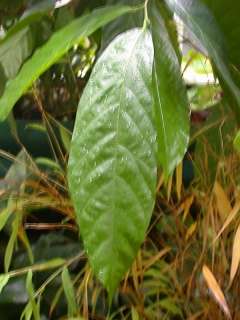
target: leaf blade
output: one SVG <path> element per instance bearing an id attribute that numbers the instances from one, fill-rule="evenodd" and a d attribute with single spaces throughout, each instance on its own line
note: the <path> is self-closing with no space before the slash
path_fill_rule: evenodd
<path id="1" fill-rule="evenodd" d="M 130 266 L 144 237 L 153 210 L 156 179 L 155 130 L 152 120 L 151 74 L 152 72 L 153 48 L 150 34 L 139 29 L 134 29 L 117 37 L 104 52 L 96 64 L 89 81 L 80 101 L 72 142 L 68 167 L 68 175 L 70 191 L 77 214 L 80 231 L 94 272 L 107 289 L 111 296 L 127 270 Z"/>
<path id="2" fill-rule="evenodd" d="M 237 272 L 239 266 L 240 260 L 240 226 L 238 226 L 236 233 L 234 237 L 234 239 L 232 251 L 232 258 L 230 274 L 230 285 L 231 285 Z"/>
<path id="3" fill-rule="evenodd" d="M 152 32 L 154 47 L 153 83 L 154 108 L 155 114 L 155 118 L 158 136 L 158 159 L 164 171 L 165 177 L 171 175 L 175 167 L 180 163 L 183 158 L 187 148 L 189 139 L 189 117 L 188 104 L 186 90 L 182 81 L 180 67 L 177 54 L 174 47 L 168 28 L 161 12 L 165 8 L 161 8 L 156 5 L 152 7 L 150 19 L 152 26 Z M 171 95 L 169 91 L 171 87 Z"/>
<path id="4" fill-rule="evenodd" d="M 73 317 L 77 315 L 78 311 L 78 309 L 74 291 L 74 289 L 70 276 L 69 272 L 67 268 L 68 267 L 64 267 L 61 275 L 63 287 L 64 291 L 68 306 L 68 317 Z"/>
<path id="5" fill-rule="evenodd" d="M 202 271 L 204 278 L 213 296 L 221 308 L 229 319 L 231 319 L 231 314 L 225 298 L 223 293 L 214 276 L 207 266 L 205 265 L 204 264 Z"/>

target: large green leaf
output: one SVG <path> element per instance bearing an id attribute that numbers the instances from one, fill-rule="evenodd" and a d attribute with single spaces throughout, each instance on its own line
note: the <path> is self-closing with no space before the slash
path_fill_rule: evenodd
<path id="1" fill-rule="evenodd" d="M 0 120 L 5 120 L 14 105 L 39 76 L 58 60 L 62 56 L 76 43 L 80 41 L 84 37 L 88 36 L 102 26 L 114 19 L 123 14 L 131 11 L 132 7 L 122 6 L 110 6 L 105 8 L 97 9 L 91 13 L 80 18 L 76 19 L 65 27 L 55 33 L 42 47 L 38 49 L 30 59 L 25 63 L 20 71 L 14 79 L 8 81 L 3 95 L 0 99 Z"/>
<path id="2" fill-rule="evenodd" d="M 169 7 L 177 14 L 203 45 L 206 49 L 219 75 L 219 77 L 227 91 L 231 92 L 236 106 L 235 110 L 240 116 L 240 91 L 234 80 L 230 71 L 230 66 L 227 54 L 228 50 L 222 33 L 218 23 L 213 14 L 202 0 L 165 0 Z"/>
<path id="3" fill-rule="evenodd" d="M 183 158 L 188 145 L 189 133 L 189 114 L 186 90 L 182 81 L 178 56 L 175 50 L 167 22 L 167 16 L 165 12 L 166 8 L 155 4 L 152 8 L 150 17 L 151 21 L 154 47 L 153 82 L 153 90 L 154 102 L 155 118 L 158 137 L 158 159 L 164 170 L 165 177 L 169 176 L 177 165 Z"/>
<path id="4" fill-rule="evenodd" d="M 131 264 L 144 237 L 153 210 L 156 176 L 156 153 L 155 146 L 156 140 L 155 131 L 152 121 L 152 105 L 151 86 L 153 55 L 153 47 L 150 34 L 139 29 L 132 29 L 114 39 L 104 52 L 96 64 L 86 88 L 80 101 L 72 142 L 69 163 L 69 185 L 86 251 L 89 256 L 92 267 L 95 273 L 111 295 Z"/>

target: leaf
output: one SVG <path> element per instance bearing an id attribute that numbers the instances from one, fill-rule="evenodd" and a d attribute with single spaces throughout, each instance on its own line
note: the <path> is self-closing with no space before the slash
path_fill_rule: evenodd
<path id="1" fill-rule="evenodd" d="M 68 130 L 63 126 L 59 126 L 59 131 L 61 138 L 65 151 L 69 153 L 70 149 L 71 141 L 71 132 L 68 131 L 70 130 Z"/>
<path id="2" fill-rule="evenodd" d="M 43 157 L 39 157 L 35 159 L 35 161 L 37 165 L 41 165 L 49 168 L 53 170 L 61 172 L 62 170 L 60 165 L 55 161 L 51 159 Z"/>
<path id="3" fill-rule="evenodd" d="M 212 0 L 203 0 L 203 1 L 214 16 L 215 19 L 219 25 L 224 34 L 225 39 L 228 52 L 228 57 L 233 65 L 240 70 L 240 58 L 239 54 L 240 48 L 239 38 L 240 28 L 239 20 L 240 2 L 232 1 L 220 0 L 216 1 Z"/>
<path id="4" fill-rule="evenodd" d="M 107 48 L 97 62 L 80 101 L 72 141 L 68 170 L 69 186 L 86 251 L 89 257 L 92 268 L 111 296 L 125 273 L 131 265 L 142 242 L 151 217 L 154 204 L 156 181 L 156 169 L 155 130 L 152 120 L 151 78 L 153 57 L 153 47 L 150 33 L 138 29 L 134 29 L 118 36 Z"/>
<path id="5" fill-rule="evenodd" d="M 239 213 L 240 209 L 240 201 L 238 201 L 234 206 L 233 208 L 226 219 L 222 227 L 218 233 L 215 239 L 214 238 L 214 242 L 218 239 L 223 232 L 228 226 L 236 216 Z"/>
<path id="6" fill-rule="evenodd" d="M 232 253 L 232 259 L 230 275 L 230 286 L 235 276 L 236 275 L 240 260 L 240 225 L 239 225 L 236 232 L 234 239 Z"/>
<path id="7" fill-rule="evenodd" d="M 9 274 L 5 273 L 7 274 L 1 274 L 0 277 L 0 295 L 3 289 L 7 284 L 10 278 Z"/>
<path id="8" fill-rule="evenodd" d="M 4 260 L 4 267 L 5 273 L 7 273 L 9 269 L 11 263 L 14 247 L 15 243 L 17 239 L 18 231 L 20 223 L 22 218 L 19 212 L 15 212 L 15 216 L 13 221 L 12 224 L 12 230 L 10 238 L 5 251 Z"/>
<path id="9" fill-rule="evenodd" d="M 31 320 L 33 312 L 32 306 L 33 305 L 29 302 L 24 309 L 21 315 L 20 320 L 23 320 L 21 319 L 25 318 L 25 320 Z"/>
<path id="10" fill-rule="evenodd" d="M 75 296 L 74 288 L 70 277 L 68 269 L 65 266 L 62 272 L 62 282 L 65 295 L 67 300 L 68 308 L 68 317 L 72 317 L 78 314 L 78 308 Z"/>
<path id="11" fill-rule="evenodd" d="M 34 40 L 31 31 L 28 26 L 24 28 L 12 36 L 7 38 L 3 43 L 0 43 L 0 62 L 4 70 L 4 72 L 7 78 L 11 78 L 15 77 L 25 59 L 29 57 L 32 52 L 34 45 Z"/>
<path id="12" fill-rule="evenodd" d="M 237 111 L 239 116 L 240 112 L 240 91 L 234 80 L 230 71 L 229 61 L 227 54 L 227 48 L 226 44 L 224 40 L 224 36 L 220 30 L 220 27 L 215 19 L 213 14 L 209 9 L 202 1 L 182 0 L 166 0 L 167 4 L 173 12 L 179 16 L 186 25 L 197 38 L 205 48 L 217 71 L 221 80 L 223 81 L 224 85 L 232 94 L 237 105 Z M 224 4 L 223 6 L 223 16 L 225 13 Z"/>
<path id="13" fill-rule="evenodd" d="M 139 320 L 139 318 L 140 320 L 139 315 L 137 311 L 133 306 L 131 309 L 131 319 L 134 320 Z"/>
<path id="14" fill-rule="evenodd" d="M 230 319 L 231 319 L 231 315 L 226 301 L 223 293 L 216 280 L 214 276 L 207 266 L 205 265 L 204 265 L 202 270 L 204 278 L 213 296 L 221 308 L 224 312 L 226 316 Z"/>
<path id="15" fill-rule="evenodd" d="M 240 131 L 237 132 L 239 133 L 237 133 L 235 138 L 234 141 L 234 147 L 237 152 L 240 152 Z"/>
<path id="16" fill-rule="evenodd" d="M 0 216 L 0 232 L 3 229 L 12 213 L 12 212 L 11 208 L 7 207 L 1 211 Z"/>
<path id="17" fill-rule="evenodd" d="M 31 311 L 29 312 L 34 315 L 34 320 L 40 320 L 41 318 L 40 313 L 39 306 L 36 302 L 34 296 L 34 289 L 32 281 L 32 272 L 30 269 L 27 275 L 26 284 L 26 288 L 28 293 L 29 299 L 29 305 L 30 303 L 31 307 L 29 307 Z"/>
<path id="18" fill-rule="evenodd" d="M 14 105 L 18 100 L 27 90 L 41 74 L 45 71 L 67 52 L 68 50 L 83 38 L 88 36 L 101 27 L 112 20 L 125 13 L 133 11 L 132 7 L 124 6 L 109 6 L 101 9 L 97 9 L 91 13 L 77 19 L 73 21 L 65 27 L 54 33 L 50 39 L 40 48 L 36 50 L 32 57 L 25 63 L 15 78 L 8 81 L 4 92 L 0 100 L 0 121 L 5 120 Z"/>
<path id="19" fill-rule="evenodd" d="M 189 137 L 189 129 L 188 104 L 186 90 L 181 78 L 181 72 L 177 54 L 175 50 L 165 21 L 161 13 L 164 8 L 153 6 L 150 14 L 151 23 L 151 27 L 154 46 L 153 84 L 154 109 L 158 140 L 158 159 L 164 171 L 165 177 L 169 177 L 175 168 L 182 160 L 187 149 Z"/>
<path id="20" fill-rule="evenodd" d="M 218 181 L 216 181 L 214 185 L 214 189 L 213 189 L 217 204 L 217 208 L 219 212 L 220 216 L 223 222 L 229 215 L 229 214 L 232 210 L 231 204 L 224 190 Z"/>
<path id="21" fill-rule="evenodd" d="M 174 300 L 175 299 L 170 298 L 166 298 L 159 301 L 159 306 L 164 309 L 169 313 L 173 315 L 178 315 L 182 317 L 182 312 L 180 308 Z"/>

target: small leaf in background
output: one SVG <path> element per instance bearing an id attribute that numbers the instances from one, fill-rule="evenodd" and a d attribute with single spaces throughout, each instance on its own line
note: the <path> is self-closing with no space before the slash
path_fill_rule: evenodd
<path id="1" fill-rule="evenodd" d="M 60 165 L 55 161 L 51 159 L 43 157 L 39 157 L 35 159 L 36 164 L 39 165 L 46 167 L 55 171 L 63 172 L 62 171 L 62 169 Z"/>
<path id="2" fill-rule="evenodd" d="M 4 208 L 0 213 L 0 232 L 3 229 L 12 213 L 12 210 L 8 207 Z"/>
<path id="3" fill-rule="evenodd" d="M 223 232 L 228 226 L 236 216 L 239 212 L 240 210 L 240 201 L 238 201 L 234 206 L 233 208 L 226 219 L 222 227 L 214 240 L 215 242 L 218 239 Z"/>
<path id="4" fill-rule="evenodd" d="M 68 309 L 68 317 L 74 317 L 78 312 L 78 308 L 75 295 L 74 289 L 70 275 L 68 270 L 65 266 L 62 272 L 62 282 L 65 295 L 67 301 Z"/>
<path id="5" fill-rule="evenodd" d="M 139 315 L 137 311 L 133 306 L 131 309 L 131 320 L 140 320 Z"/>
<path id="6" fill-rule="evenodd" d="M 36 303 L 34 295 L 34 289 L 33 285 L 32 278 L 33 275 L 31 270 L 30 270 L 27 275 L 26 283 L 26 287 L 29 298 L 29 304 L 31 305 L 31 309 L 34 317 L 34 320 L 40 320 L 41 318 L 40 314 L 39 305 L 40 304 Z"/>
<path id="7" fill-rule="evenodd" d="M 7 274 L 0 274 L 0 295 L 3 289 L 7 284 L 10 278 L 9 274 L 5 273 Z"/>
<path id="8" fill-rule="evenodd" d="M 230 275 L 230 285 L 231 285 L 237 272 L 239 266 L 240 258 L 240 224 L 237 229 L 236 234 L 235 233 L 234 239 L 232 251 L 232 259 Z"/>
<path id="9" fill-rule="evenodd" d="M 33 50 L 34 42 L 33 35 L 29 27 L 25 27 L 25 28 L 8 38 L 2 43 L 0 41 L 0 62 L 3 67 L 6 78 L 10 79 L 15 77 L 24 61 L 29 57 Z"/>
<path id="10" fill-rule="evenodd" d="M 174 300 L 175 299 L 170 298 L 166 298 L 159 301 L 159 306 L 165 310 L 169 313 L 173 315 L 178 315 L 182 317 L 182 312 L 180 308 Z"/>
<path id="11" fill-rule="evenodd" d="M 232 207 L 227 195 L 222 187 L 219 182 L 216 181 L 214 185 L 214 193 L 216 200 L 217 204 L 217 208 L 219 212 L 222 221 L 225 221 L 229 215 L 232 210 Z"/>
<path id="12" fill-rule="evenodd" d="M 29 302 L 28 302 L 21 315 L 21 316 L 20 320 L 22 320 L 24 318 L 26 320 L 31 320 L 32 318 L 33 311 L 32 306 L 33 305 Z"/>
<path id="13" fill-rule="evenodd" d="M 59 59 L 72 47 L 83 38 L 90 35 L 99 28 L 121 15 L 131 11 L 133 8 L 126 6 L 109 6 L 109 7 L 97 9 L 91 13 L 74 20 L 65 27 L 54 33 L 50 39 L 40 48 L 32 56 L 23 66 L 15 78 L 9 80 L 4 92 L 0 100 L 0 121 L 5 120 L 11 110 L 20 97 L 21 97 L 40 75 L 49 68 Z"/>
<path id="14" fill-rule="evenodd" d="M 81 98 L 73 135 L 68 167 L 68 177 L 71 194 L 76 212 L 82 238 L 94 272 L 107 289 L 111 298 L 120 281 L 131 265 L 144 238 L 154 208 L 157 170 L 156 149 L 156 135 L 152 117 L 152 97 L 151 93 L 152 77 L 153 47 L 150 33 L 141 29 L 133 29 L 120 35 L 113 40 L 97 61 L 93 70 L 89 81 Z"/>
<path id="15" fill-rule="evenodd" d="M 21 214 L 18 213 L 20 212 L 14 212 L 15 216 L 13 221 L 12 224 L 12 228 L 11 235 L 6 248 L 4 258 L 4 269 L 6 273 L 8 272 L 11 262 L 15 245 L 17 240 L 18 231 L 22 218 Z"/>
<path id="16" fill-rule="evenodd" d="M 207 266 L 205 265 L 204 264 L 202 271 L 204 278 L 211 293 L 221 308 L 224 312 L 226 316 L 230 319 L 231 319 L 231 314 L 223 293 L 214 276 Z"/>
<path id="17" fill-rule="evenodd" d="M 176 191 L 178 199 L 179 201 L 181 198 L 182 183 L 183 177 L 183 163 L 181 162 L 176 168 Z"/>
<path id="18" fill-rule="evenodd" d="M 234 142 L 234 148 L 235 146 L 236 151 L 240 152 L 240 132 L 239 130 L 235 137 Z"/>
<path id="19" fill-rule="evenodd" d="M 189 238 L 193 235 L 196 230 L 197 226 L 197 222 L 194 222 L 194 224 L 193 222 L 187 230 L 185 237 L 185 238 L 187 242 Z"/>
<path id="20" fill-rule="evenodd" d="M 69 153 L 70 149 L 71 141 L 71 137 L 72 135 L 70 131 L 69 133 L 69 129 L 68 131 L 64 126 L 59 126 L 59 130 L 62 142 L 65 149 L 65 151 Z"/>
<path id="21" fill-rule="evenodd" d="M 189 138 L 189 110 L 186 90 L 182 80 L 180 67 L 177 52 L 176 52 L 166 20 L 166 9 L 162 4 L 153 3 L 150 16 L 152 33 L 154 48 L 153 84 L 154 109 L 158 143 L 158 159 L 163 169 L 166 178 L 171 175 L 176 166 L 180 163 L 184 156 L 187 149 Z"/>

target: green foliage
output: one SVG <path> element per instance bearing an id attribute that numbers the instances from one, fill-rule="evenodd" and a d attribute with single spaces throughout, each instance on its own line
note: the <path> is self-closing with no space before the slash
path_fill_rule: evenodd
<path id="1" fill-rule="evenodd" d="M 167 5 L 168 4 L 172 11 L 176 13 L 183 21 L 205 48 L 217 71 L 220 78 L 223 82 L 226 87 L 231 93 L 237 106 L 236 111 L 239 116 L 240 104 L 240 91 L 238 86 L 235 82 L 231 74 L 227 52 L 227 48 L 224 39 L 224 35 L 222 34 L 219 26 L 216 22 L 212 13 L 204 3 L 200 0 L 196 1 L 186 0 L 166 0 Z M 224 16 L 224 11 L 222 13 Z"/>
<path id="2" fill-rule="evenodd" d="M 69 24 L 55 33 L 47 43 L 34 53 L 33 57 L 26 62 L 18 74 L 14 79 L 9 80 L 6 88 L 0 100 L 0 120 L 5 120 L 14 105 L 18 100 L 26 91 L 38 78 L 39 76 L 58 60 L 72 47 L 79 42 L 85 37 L 91 35 L 94 31 L 115 18 L 132 10 L 130 7 L 121 7 L 117 6 L 115 7 L 110 7 L 99 9 L 92 13 L 79 18 Z"/>
<path id="3" fill-rule="evenodd" d="M 151 9 L 152 14 L 150 15 L 154 47 L 153 83 L 153 87 L 154 107 L 156 127 L 158 136 L 158 156 L 159 162 L 163 168 L 167 178 L 173 171 L 177 165 L 183 158 L 188 145 L 189 131 L 189 123 L 188 114 L 189 114 L 187 97 L 185 88 L 181 78 L 180 67 L 177 54 L 172 41 L 167 19 L 165 19 L 166 13 L 166 8 L 156 5 Z"/>
<path id="4" fill-rule="evenodd" d="M 73 317 L 77 315 L 78 311 L 78 309 L 76 301 L 74 289 L 69 273 L 68 269 L 65 266 L 61 274 L 62 280 L 64 292 L 67 300 L 68 308 L 68 317 Z"/>

